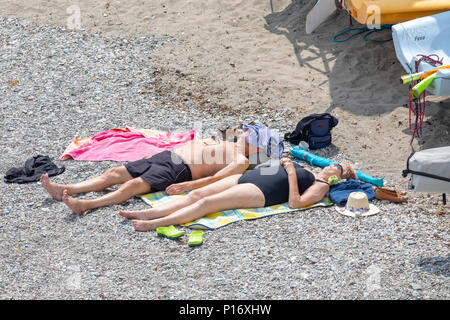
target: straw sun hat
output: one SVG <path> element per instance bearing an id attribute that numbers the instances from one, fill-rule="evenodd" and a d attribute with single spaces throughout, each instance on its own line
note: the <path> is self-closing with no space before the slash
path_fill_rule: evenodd
<path id="1" fill-rule="evenodd" d="M 345 207 L 336 207 L 336 210 L 340 213 L 347 216 L 353 217 L 368 216 L 373 215 L 379 213 L 379 209 L 374 205 L 369 203 L 367 195 L 363 192 L 352 192 L 350 194 Z"/>

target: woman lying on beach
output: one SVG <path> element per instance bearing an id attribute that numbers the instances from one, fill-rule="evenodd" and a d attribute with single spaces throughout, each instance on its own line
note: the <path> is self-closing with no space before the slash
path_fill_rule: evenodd
<path id="1" fill-rule="evenodd" d="M 150 231 L 162 226 L 177 225 L 193 221 L 211 213 L 227 210 L 245 208 L 260 208 L 288 202 L 289 207 L 295 209 L 308 206 L 322 200 L 327 194 L 329 190 L 328 178 L 335 175 L 339 180 L 344 179 L 356 178 L 356 171 L 347 163 L 339 164 L 335 163 L 324 168 L 319 173 L 315 173 L 291 161 L 287 158 L 281 158 L 279 167 L 261 168 L 242 174 L 232 175 L 207 186 L 191 191 L 188 195 L 174 200 L 164 205 L 146 210 L 136 211 L 119 211 L 120 216 L 133 219 L 132 224 L 137 231 Z"/>

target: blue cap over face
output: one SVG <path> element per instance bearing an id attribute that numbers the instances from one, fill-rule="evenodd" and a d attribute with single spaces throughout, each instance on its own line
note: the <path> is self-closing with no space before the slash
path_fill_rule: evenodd
<path id="1" fill-rule="evenodd" d="M 264 150 L 267 156 L 274 158 L 276 157 L 281 158 L 284 150 L 284 145 L 280 137 L 277 132 L 272 132 L 269 128 L 263 125 L 255 124 L 244 124 L 243 127 L 244 132 L 246 131 L 250 131 L 250 135 L 246 138 L 246 142 Z"/>

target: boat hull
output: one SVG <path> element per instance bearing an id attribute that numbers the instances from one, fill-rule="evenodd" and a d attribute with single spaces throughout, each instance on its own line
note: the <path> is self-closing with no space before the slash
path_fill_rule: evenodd
<path id="1" fill-rule="evenodd" d="M 450 10 L 450 0 L 368 0 L 344 0 L 346 10 L 361 24 L 395 24 L 422 17 L 433 15 Z"/>

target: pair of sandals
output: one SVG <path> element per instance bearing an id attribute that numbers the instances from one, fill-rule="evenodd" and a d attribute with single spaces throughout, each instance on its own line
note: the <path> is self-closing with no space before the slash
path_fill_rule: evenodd
<path id="1" fill-rule="evenodd" d="M 374 192 L 375 190 L 375 197 L 380 200 L 388 200 L 396 203 L 405 202 L 409 199 L 405 191 L 399 191 L 385 188 L 375 187 Z"/>
<path id="2" fill-rule="evenodd" d="M 183 236 L 185 232 L 177 229 L 172 225 L 171 226 L 165 227 L 159 227 L 156 229 L 158 236 L 163 237 L 174 240 L 179 238 Z M 204 232 L 203 232 L 199 230 L 195 230 L 190 233 L 188 241 L 188 245 L 192 247 L 198 246 L 202 245 L 203 242 Z"/>

